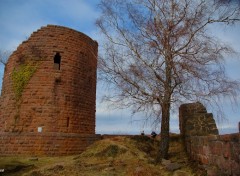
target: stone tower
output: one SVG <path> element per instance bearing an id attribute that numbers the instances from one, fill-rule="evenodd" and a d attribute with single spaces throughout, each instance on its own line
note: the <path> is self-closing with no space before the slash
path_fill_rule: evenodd
<path id="1" fill-rule="evenodd" d="M 82 134 L 95 135 L 95 112 L 96 90 L 96 76 L 97 60 L 98 44 L 89 37 L 82 33 L 65 27 L 49 25 L 40 29 L 32 34 L 27 41 L 24 41 L 10 57 L 6 66 L 3 80 L 1 97 L 0 102 L 0 131 L 3 136 L 11 133 L 30 134 L 42 135 L 47 134 L 62 136 L 59 134 Z"/>

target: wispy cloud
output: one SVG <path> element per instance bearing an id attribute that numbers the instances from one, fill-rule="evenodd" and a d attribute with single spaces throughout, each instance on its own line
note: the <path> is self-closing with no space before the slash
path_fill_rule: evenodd
<path id="1" fill-rule="evenodd" d="M 56 1 L 48 0 L 17 0 L 19 1 L 11 0 L 0 0 L 0 49 L 14 51 L 21 42 L 25 40 L 30 36 L 32 32 L 38 30 L 41 26 L 45 26 L 48 24 L 52 24 L 64 26 L 72 28 L 82 32 L 88 35 L 94 39 L 98 36 L 96 33 L 96 29 L 94 24 L 99 12 L 97 10 L 96 6 L 99 2 L 99 0 L 90 1 L 80 0 L 60 0 Z M 2 80 L 3 73 L 3 69 L 0 68 L 0 80 Z"/>
<path id="2" fill-rule="evenodd" d="M 98 4 L 100 0 L 92 0 L 88 1 L 84 0 L 20 0 L 0 0 L 0 49 L 7 50 L 14 50 L 22 41 L 27 39 L 31 34 L 34 31 L 45 25 L 50 24 L 60 25 L 72 28 L 82 32 L 88 35 L 99 42 L 99 49 L 101 49 L 102 40 L 94 24 L 96 19 L 99 15 L 96 5 Z M 101 102 L 101 98 L 104 94 L 104 91 L 102 87 L 98 85 L 97 100 L 97 110 L 96 114 L 97 122 L 96 130 L 100 133 L 132 133 L 139 134 L 140 130 L 144 130 L 148 133 L 155 129 L 151 127 L 144 127 L 143 122 L 135 123 L 131 117 L 131 112 L 128 110 L 113 110 L 107 105 Z M 226 28 L 219 26 L 213 26 L 212 31 L 211 32 L 223 41 L 232 45 L 236 50 L 240 52 L 240 37 L 239 33 L 240 29 L 240 25 L 238 24 L 234 27 Z M 240 61 L 227 58 L 226 65 L 226 69 L 231 78 L 240 79 L 239 73 Z M 236 131 L 236 125 L 240 118 L 239 111 L 233 114 L 229 112 L 231 105 L 226 101 L 226 107 L 230 107 L 225 111 L 229 118 L 229 123 L 230 125 L 225 128 L 234 128 Z M 178 115 L 174 115 L 171 121 L 171 132 L 178 132 Z M 137 114 L 136 119 L 144 119 L 144 114 Z M 0 66 L 0 76 L 3 76 L 3 68 Z"/>
<path id="3" fill-rule="evenodd" d="M 1 28 L 0 37 L 0 49 L 11 49 L 15 48 L 33 32 L 42 26 L 49 24 L 53 24 L 66 26 L 83 32 L 88 35 L 93 33 L 96 29 L 94 27 L 94 22 L 98 16 L 98 12 L 95 5 L 99 2 L 95 0 L 95 4 L 91 3 L 87 3 L 87 1 L 81 0 L 68 0 L 70 1 L 62 0 L 55 1 L 45 0 L 21 0 L 17 1 L 7 0 L 2 0 L 0 3 L 0 30 Z"/>

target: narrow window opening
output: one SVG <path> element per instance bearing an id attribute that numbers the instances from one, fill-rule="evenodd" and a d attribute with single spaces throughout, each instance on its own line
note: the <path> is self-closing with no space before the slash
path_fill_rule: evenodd
<path id="1" fill-rule="evenodd" d="M 69 127 L 69 116 L 67 119 L 67 127 Z"/>
<path id="2" fill-rule="evenodd" d="M 56 70 L 60 70 L 61 60 L 60 52 L 59 54 L 58 51 L 54 57 L 54 67 Z"/>

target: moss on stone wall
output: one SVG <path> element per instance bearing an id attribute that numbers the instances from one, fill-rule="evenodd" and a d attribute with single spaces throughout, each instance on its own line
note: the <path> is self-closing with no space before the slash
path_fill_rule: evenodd
<path id="1" fill-rule="evenodd" d="M 11 76 L 13 84 L 13 88 L 16 100 L 19 101 L 21 99 L 23 91 L 26 86 L 33 75 L 37 69 L 37 64 L 32 62 L 28 62 L 28 63 L 21 64 L 18 68 L 14 68 L 13 73 L 12 71 L 12 76 Z"/>

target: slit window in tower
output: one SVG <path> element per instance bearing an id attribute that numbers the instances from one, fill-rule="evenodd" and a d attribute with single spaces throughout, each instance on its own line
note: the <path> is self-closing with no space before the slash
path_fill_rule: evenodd
<path id="1" fill-rule="evenodd" d="M 60 52 L 59 54 L 58 51 L 54 57 L 54 67 L 56 70 L 60 70 L 61 60 Z"/>
<path id="2" fill-rule="evenodd" d="M 69 127 L 69 120 L 70 120 L 68 116 L 67 121 L 67 127 Z"/>

